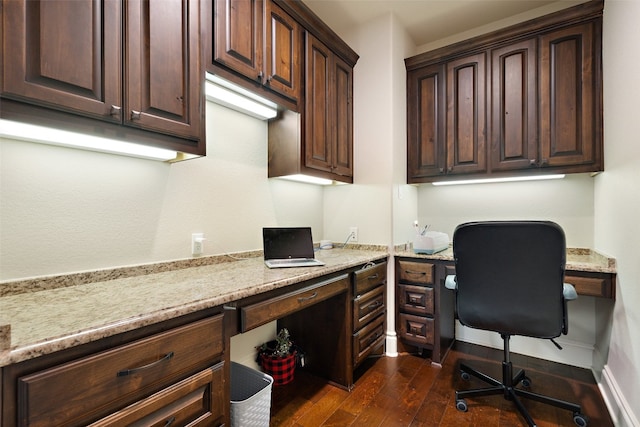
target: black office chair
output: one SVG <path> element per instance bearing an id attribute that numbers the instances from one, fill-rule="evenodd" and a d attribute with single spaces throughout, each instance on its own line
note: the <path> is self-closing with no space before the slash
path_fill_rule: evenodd
<path id="1" fill-rule="evenodd" d="M 487 388 L 461 391 L 456 391 L 456 408 L 466 412 L 468 408 L 465 398 L 500 394 L 512 401 L 531 427 L 537 426 L 518 397 L 524 397 L 572 411 L 575 424 L 581 427 L 587 426 L 588 418 L 582 414 L 580 405 L 541 395 L 516 387 L 521 383 L 525 388 L 531 386 L 531 381 L 521 369 L 514 375 L 510 358 L 509 341 L 512 335 L 551 339 L 556 346 L 561 347 L 552 339 L 567 333 L 568 324 L 566 301 L 578 297 L 573 286 L 563 283 L 565 266 L 566 250 L 564 231 L 557 224 L 545 221 L 491 221 L 468 223 L 457 226 L 453 236 L 453 247 L 456 275 L 446 277 L 446 287 L 456 290 L 456 313 L 461 324 L 473 328 L 498 332 L 504 340 L 504 359 L 502 363 L 502 382 L 461 363 L 460 367 L 462 378 L 469 379 L 471 375 L 491 385 Z"/>

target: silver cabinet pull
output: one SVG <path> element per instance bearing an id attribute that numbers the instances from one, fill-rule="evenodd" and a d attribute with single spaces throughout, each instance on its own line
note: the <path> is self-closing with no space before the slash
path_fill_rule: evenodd
<path id="1" fill-rule="evenodd" d="M 160 359 L 156 361 L 143 366 L 137 367 L 135 368 L 122 370 L 117 373 L 118 377 L 131 375 L 143 370 L 149 369 L 157 365 L 169 360 L 173 357 L 174 353 L 172 350 Z"/>
<path id="2" fill-rule="evenodd" d="M 110 109 L 110 114 L 111 116 L 116 117 L 120 116 L 121 112 L 121 107 L 113 105 L 112 105 Z"/>
<path id="3" fill-rule="evenodd" d="M 139 111 L 131 110 L 131 120 L 139 120 L 141 117 L 141 112 Z"/>
<path id="4" fill-rule="evenodd" d="M 316 292 L 313 293 L 313 294 L 307 297 L 302 297 L 298 298 L 298 301 L 301 302 L 307 301 L 312 299 L 316 297 L 317 297 L 318 293 Z"/>

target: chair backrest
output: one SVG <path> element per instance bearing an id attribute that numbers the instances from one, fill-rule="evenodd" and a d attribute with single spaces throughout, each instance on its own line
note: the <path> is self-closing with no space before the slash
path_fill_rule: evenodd
<path id="1" fill-rule="evenodd" d="M 543 221 L 491 221 L 467 223 L 458 226 L 454 232 L 453 241 L 457 286 L 456 305 L 458 318 L 462 324 L 470 327 L 498 332 L 502 334 L 531 336 L 541 338 L 555 338 L 562 333 L 566 316 L 566 306 L 563 296 L 563 285 L 566 254 L 565 236 L 562 228 L 553 222 Z"/>

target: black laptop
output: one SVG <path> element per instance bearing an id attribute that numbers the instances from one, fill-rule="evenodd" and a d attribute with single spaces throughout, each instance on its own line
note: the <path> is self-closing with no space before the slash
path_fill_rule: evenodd
<path id="1" fill-rule="evenodd" d="M 321 261 L 315 259 L 311 228 L 307 227 L 269 227 L 263 229 L 263 248 L 265 264 L 270 268 L 321 266 L 325 264 Z"/>

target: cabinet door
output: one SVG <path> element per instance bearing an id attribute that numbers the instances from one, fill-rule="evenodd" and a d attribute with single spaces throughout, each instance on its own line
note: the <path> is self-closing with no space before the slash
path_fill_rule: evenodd
<path id="1" fill-rule="evenodd" d="M 266 0 L 265 31 L 265 72 L 266 76 L 265 83 L 271 89 L 294 100 L 299 99 L 302 78 L 300 60 L 302 54 L 302 30 L 298 23 L 271 0 Z"/>
<path id="2" fill-rule="evenodd" d="M 3 46 L 1 91 L 4 96 L 109 121 L 120 122 L 119 111 L 122 102 L 121 93 L 121 0 L 89 1 L 65 1 L 15 0 L 3 1 L 2 28 Z"/>
<path id="3" fill-rule="evenodd" d="M 408 183 L 421 182 L 420 178 L 440 175 L 444 173 L 446 148 L 445 127 L 446 102 L 445 93 L 445 72 L 442 64 L 425 67 L 409 72 L 407 78 L 408 137 L 407 144 L 407 164 Z"/>
<path id="4" fill-rule="evenodd" d="M 203 92 L 200 59 L 199 28 L 199 0 L 175 0 L 153 1 L 133 0 L 127 2 L 125 34 L 126 53 L 124 74 L 126 79 L 124 122 L 128 125 L 194 139 L 200 139 L 202 131 L 201 126 L 201 115 Z"/>
<path id="5" fill-rule="evenodd" d="M 459 174 L 485 172 L 487 168 L 486 155 L 486 112 L 485 53 L 483 52 L 455 60 L 447 63 L 447 173 Z"/>
<path id="6" fill-rule="evenodd" d="M 535 39 L 526 40 L 491 51 L 491 125 L 490 132 L 491 150 L 491 171 L 501 170 L 526 169 L 536 164 L 538 157 L 537 101 L 536 60 L 537 56 Z"/>
<path id="7" fill-rule="evenodd" d="M 214 60 L 236 71 L 245 76 L 262 82 L 263 78 L 263 9 L 263 0 L 214 0 L 214 31 L 213 56 Z"/>
<path id="8" fill-rule="evenodd" d="M 541 153 L 540 166 L 566 166 L 601 163 L 601 115 L 599 91 L 597 82 L 601 81 L 599 66 L 600 45 L 596 46 L 596 40 L 602 39 L 594 34 L 599 31 L 599 21 L 585 23 L 562 29 L 540 36 L 540 137 Z"/>
<path id="9" fill-rule="evenodd" d="M 304 124 L 305 167 L 328 172 L 332 172 L 331 143 L 331 127 L 330 113 L 331 109 L 330 96 L 331 52 L 328 47 L 307 32 L 306 37 L 306 79 Z"/>
<path id="10" fill-rule="evenodd" d="M 339 175 L 353 177 L 353 106 L 352 102 L 353 96 L 353 69 L 345 62 L 333 55 L 333 76 L 331 80 L 332 98 L 330 113 L 330 122 L 332 137 L 332 143 L 333 173 Z"/>

